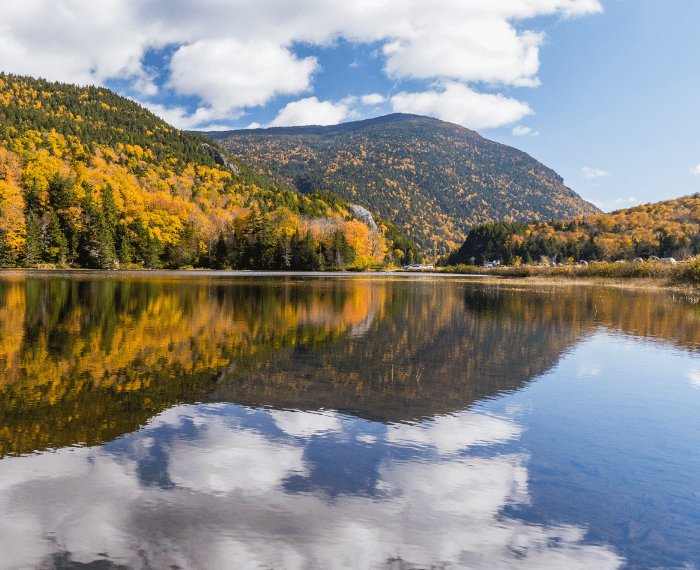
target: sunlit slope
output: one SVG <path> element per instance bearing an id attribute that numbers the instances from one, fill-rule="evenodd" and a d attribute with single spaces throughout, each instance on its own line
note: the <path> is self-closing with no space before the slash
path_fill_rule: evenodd
<path id="1" fill-rule="evenodd" d="M 295 127 L 206 133 L 233 154 L 282 185 L 293 186 L 303 192 L 324 189 L 365 204 L 385 218 L 396 222 L 429 255 L 442 255 L 459 246 L 470 226 L 489 221 L 546 219 L 595 214 L 600 211 L 564 185 L 560 176 L 528 155 L 511 147 L 488 140 L 471 130 L 435 119 L 413 115 L 395 114 L 380 118 L 328 127 Z"/>
<path id="2" fill-rule="evenodd" d="M 644 259 L 654 255 L 661 258 L 670 257 L 680 260 L 700 254 L 700 193 L 672 200 L 651 203 L 607 213 L 529 224 L 510 224 L 506 223 L 486 224 L 474 229 L 462 245 L 445 260 L 448 265 L 469 264 L 473 256 L 477 265 L 487 260 L 500 259 L 502 263 L 510 263 L 519 257 L 524 261 L 539 261 L 541 255 L 553 259 L 556 255 L 559 262 L 569 260 L 604 261 Z"/>
<path id="3" fill-rule="evenodd" d="M 399 261 L 413 245 L 387 222 L 372 232 L 352 215 L 347 201 L 331 193 L 301 196 L 295 190 L 277 188 L 271 181 L 230 156 L 214 142 L 198 134 L 179 131 L 134 102 L 101 88 L 77 86 L 0 73 L 0 266 L 35 266 L 41 263 L 87 267 L 110 268 L 117 266 L 176 267 L 191 266 L 244 269 L 317 269 L 367 265 L 393 259 L 395 250 L 400 248 Z"/>

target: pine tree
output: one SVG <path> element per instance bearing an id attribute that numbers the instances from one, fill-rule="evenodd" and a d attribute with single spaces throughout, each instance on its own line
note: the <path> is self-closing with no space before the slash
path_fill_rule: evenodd
<path id="1" fill-rule="evenodd" d="M 49 223 L 46 230 L 46 246 L 44 249 L 44 256 L 47 261 L 61 264 L 65 264 L 68 253 L 68 242 L 62 230 L 58 216 L 52 208 L 49 213 Z"/>
<path id="2" fill-rule="evenodd" d="M 50 204 L 56 211 L 66 210 L 72 206 L 72 188 L 73 184 L 70 179 L 62 177 L 57 171 L 49 181 L 48 191 Z"/>
<path id="3" fill-rule="evenodd" d="M 80 237 L 81 262 L 84 266 L 104 269 L 113 268 L 117 261 L 117 257 L 112 233 L 108 228 L 104 218 L 103 211 L 97 207 L 91 186 L 85 185 L 86 192 L 81 205 L 83 210 L 85 228 Z"/>
<path id="4" fill-rule="evenodd" d="M 25 256 L 25 266 L 29 267 L 37 265 L 41 260 L 41 241 L 40 234 L 36 217 L 33 211 L 30 211 L 26 218 L 26 233 Z"/>
<path id="5" fill-rule="evenodd" d="M 218 239 L 216 245 L 214 249 L 214 261 L 213 266 L 217 269 L 222 269 L 226 266 L 228 257 L 228 251 L 226 242 L 223 231 L 220 231 Z"/>
<path id="6" fill-rule="evenodd" d="M 117 223 L 119 219 L 119 214 L 117 205 L 114 196 L 114 191 L 111 185 L 108 183 L 102 192 L 102 207 L 107 228 L 115 235 Z"/>
<path id="7" fill-rule="evenodd" d="M 15 265 L 16 261 L 15 255 L 13 250 L 12 250 L 7 242 L 7 232 L 2 228 L 0 228 L 0 267 L 11 267 Z M 1 210 L 0 212 L 0 218 L 2 215 Z"/>
<path id="8" fill-rule="evenodd" d="M 133 248 L 131 243 L 131 239 L 128 227 L 124 220 L 116 225 L 116 243 L 115 243 L 118 261 L 122 267 L 127 267 L 132 262 Z"/>

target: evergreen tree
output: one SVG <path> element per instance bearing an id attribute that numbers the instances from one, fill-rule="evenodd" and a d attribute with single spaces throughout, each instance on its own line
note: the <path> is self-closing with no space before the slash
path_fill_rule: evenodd
<path id="1" fill-rule="evenodd" d="M 68 253 L 68 242 L 62 230 L 58 216 L 52 208 L 49 212 L 49 222 L 46 231 L 46 241 L 43 254 L 45 260 L 54 263 L 65 264 Z"/>
<path id="2" fill-rule="evenodd" d="M 151 270 L 159 267 L 160 257 L 162 246 L 160 241 L 154 236 L 147 232 L 146 245 L 144 252 L 144 265 Z"/>
<path id="3" fill-rule="evenodd" d="M 103 202 L 102 206 L 105 222 L 109 231 L 111 231 L 113 235 L 116 233 L 116 228 L 119 218 L 118 208 L 114 196 L 114 191 L 111 185 L 107 184 L 102 193 Z"/>
<path id="4" fill-rule="evenodd" d="M 7 233 L 4 229 L 0 227 L 0 267 L 11 267 L 15 265 L 16 261 L 14 252 L 11 248 L 7 242 Z M 2 216 L 2 212 L 0 210 L 0 217 Z"/>
<path id="5" fill-rule="evenodd" d="M 26 190 L 25 197 L 26 212 L 34 211 L 32 212 L 38 212 L 40 208 L 40 190 L 38 186 L 36 178 L 34 178 L 30 187 Z"/>
<path id="6" fill-rule="evenodd" d="M 277 242 L 274 229 L 269 214 L 267 214 L 262 218 L 258 235 L 258 239 L 256 243 L 257 249 L 256 261 L 259 269 L 276 269 L 275 257 Z"/>
<path id="7" fill-rule="evenodd" d="M 214 249 L 214 260 L 213 267 L 217 269 L 222 269 L 226 266 L 228 259 L 228 250 L 225 238 L 223 231 L 220 231 L 218 239 L 216 245 Z"/>
<path id="8" fill-rule="evenodd" d="M 131 239 L 128 227 L 124 219 L 116 225 L 116 243 L 115 243 L 118 261 L 122 267 L 127 267 L 132 262 L 133 248 L 131 243 Z"/>
<path id="9" fill-rule="evenodd" d="M 41 259 L 41 239 L 38 224 L 34 212 L 30 211 L 26 218 L 26 232 L 25 255 L 25 266 L 30 267 L 40 263 Z"/>
<path id="10" fill-rule="evenodd" d="M 84 224 L 84 229 L 80 237 L 80 246 L 81 264 L 87 267 L 92 267 L 104 269 L 115 267 L 117 259 L 112 232 L 108 229 L 103 212 L 96 204 L 91 186 L 85 185 L 86 192 L 81 204 L 83 212 Z"/>
<path id="11" fill-rule="evenodd" d="M 48 191 L 49 197 L 49 202 L 52 208 L 57 211 L 66 210 L 73 205 L 72 198 L 72 188 L 73 184 L 70 179 L 62 177 L 57 171 L 49 181 Z"/>

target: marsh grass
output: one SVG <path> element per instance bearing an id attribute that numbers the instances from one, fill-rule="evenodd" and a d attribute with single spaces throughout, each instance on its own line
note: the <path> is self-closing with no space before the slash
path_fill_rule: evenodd
<path id="1" fill-rule="evenodd" d="M 442 268 L 441 272 L 472 274 L 489 275 L 507 278 L 535 278 L 561 280 L 573 279 L 588 280 L 644 280 L 655 281 L 670 284 L 700 284 L 700 256 L 691 259 L 684 263 L 666 263 L 654 261 L 614 263 L 604 262 L 593 262 L 587 265 L 565 265 L 553 267 L 529 265 L 507 266 L 492 268 L 464 265 Z"/>

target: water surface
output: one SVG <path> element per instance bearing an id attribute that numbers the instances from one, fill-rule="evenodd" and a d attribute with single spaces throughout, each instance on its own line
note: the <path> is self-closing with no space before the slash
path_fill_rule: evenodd
<path id="1" fill-rule="evenodd" d="M 590 287 L 487 285 L 460 278 L 393 278 L 147 273 L 11 273 L 0 275 L 0 568 L 694 568 L 700 564 L 700 358 L 700 313 L 696 299 L 667 292 L 643 292 Z"/>

